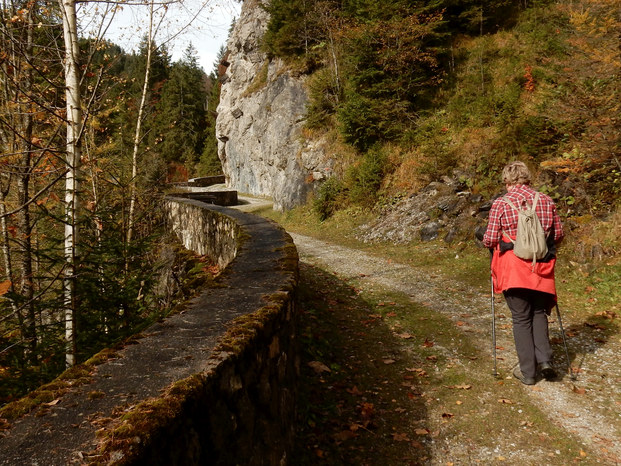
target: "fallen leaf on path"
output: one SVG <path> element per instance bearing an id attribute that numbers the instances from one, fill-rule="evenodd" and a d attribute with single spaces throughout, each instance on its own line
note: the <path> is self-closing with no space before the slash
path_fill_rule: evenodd
<path id="1" fill-rule="evenodd" d="M 572 385 L 572 391 L 575 393 L 582 395 L 586 394 L 586 389 L 578 387 L 574 385 Z"/>
<path id="2" fill-rule="evenodd" d="M 511 400 L 507 399 L 499 399 L 498 402 L 502 404 L 513 404 L 513 402 Z"/>
<path id="3" fill-rule="evenodd" d="M 430 361 L 437 361 L 437 356 L 433 355 L 429 356 L 427 356 L 426 359 Z"/>
<path id="4" fill-rule="evenodd" d="M 472 386 L 467 384 L 463 384 L 459 385 L 455 385 L 449 386 L 446 388 L 453 389 L 462 389 L 467 390 L 472 388 Z"/>
<path id="5" fill-rule="evenodd" d="M 397 334 L 398 337 L 404 339 L 410 339 L 414 337 L 411 334 L 407 333 L 400 333 L 402 334 Z"/>
<path id="6" fill-rule="evenodd" d="M 392 364 L 396 362 L 394 359 L 384 359 L 383 362 L 384 364 L 388 365 Z"/>
<path id="7" fill-rule="evenodd" d="M 360 409 L 360 411 L 361 415 L 365 418 L 369 418 L 373 416 L 374 414 L 374 405 L 371 403 L 363 403 Z"/>
<path id="8" fill-rule="evenodd" d="M 392 434 L 393 438 L 393 441 L 402 442 L 400 441 L 405 441 L 409 442 L 410 440 L 407 434 L 408 433 L 394 433 Z"/>
<path id="9" fill-rule="evenodd" d="M 395 317 L 398 315 L 394 312 L 390 312 L 386 314 L 386 317 Z"/>
<path id="10" fill-rule="evenodd" d="M 319 361 L 312 361 L 308 363 L 308 366 L 312 368 L 317 374 L 320 374 L 324 372 L 331 372 L 330 368 L 328 367 L 323 363 Z"/>
<path id="11" fill-rule="evenodd" d="M 434 346 L 434 342 L 426 338 L 422 346 L 427 347 L 432 347 Z"/>
<path id="12" fill-rule="evenodd" d="M 444 418 L 452 418 L 454 415 L 451 413 L 442 413 L 441 417 Z"/>
<path id="13" fill-rule="evenodd" d="M 347 392 L 353 395 L 359 396 L 363 394 L 355 385 L 354 387 L 346 389 Z"/>
<path id="14" fill-rule="evenodd" d="M 584 325 L 588 327 L 600 330 L 606 330 L 606 327 L 603 325 L 599 324 L 595 324 L 587 322 L 585 322 Z"/>
<path id="15" fill-rule="evenodd" d="M 416 429 L 415 432 L 418 435 L 427 435 L 431 432 L 427 429 L 425 428 L 418 428 L 420 429 Z"/>

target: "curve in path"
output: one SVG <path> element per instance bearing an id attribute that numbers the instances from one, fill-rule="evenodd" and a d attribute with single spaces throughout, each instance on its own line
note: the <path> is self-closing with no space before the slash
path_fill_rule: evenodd
<path id="1" fill-rule="evenodd" d="M 354 249 L 332 244 L 306 236 L 290 233 L 298 249 L 301 261 L 330 270 L 344 279 L 355 279 L 363 289 L 376 285 L 408 295 L 411 299 L 447 316 L 456 321 L 468 321 L 469 335 L 474 335 L 473 340 L 490 355 L 490 370 L 492 365 L 490 296 L 443 276 L 431 275 L 424 270 L 401 264 Z M 585 444 L 602 453 L 606 460 L 616 458 L 612 464 L 616 464 L 621 455 L 621 445 L 615 426 L 619 421 L 619 412 L 606 413 L 605 405 L 617 406 L 615 386 L 602 387 L 603 396 L 609 399 L 576 395 L 576 386 L 566 375 L 560 382 L 539 382 L 535 388 L 524 386 L 529 396 L 553 422 L 582 439 Z M 601 347 L 595 356 L 582 361 L 582 367 L 587 372 L 602 361 L 607 360 L 614 364 L 618 357 L 613 349 Z M 497 328 L 497 346 L 513 350 L 513 342 L 510 324 L 504 329 Z M 514 355 L 508 362 L 499 361 L 499 372 L 509 375 L 517 360 Z M 511 315 L 503 300 L 498 302 L 497 315 Z M 556 354 L 559 359 L 558 367 L 566 367 L 563 354 Z M 556 323 L 551 323 L 551 331 Z"/>

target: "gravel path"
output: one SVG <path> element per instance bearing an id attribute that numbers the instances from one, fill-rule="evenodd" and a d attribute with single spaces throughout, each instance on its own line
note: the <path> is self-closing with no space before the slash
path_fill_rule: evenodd
<path id="1" fill-rule="evenodd" d="M 589 337 L 567 330 L 583 328 L 583 323 L 571 322 L 564 315 L 563 324 L 566 333 L 574 334 L 568 339 L 573 368 L 579 371 L 577 380 L 571 380 L 566 371 L 561 380 L 553 382 L 542 381 L 532 387 L 522 386 L 530 398 L 553 422 L 582 439 L 584 445 L 599 453 L 600 464 L 621 464 L 621 373 L 618 361 L 619 349 L 619 335 L 598 342 Z M 370 290 L 379 287 L 409 295 L 413 301 L 420 303 L 457 321 L 467 321 L 468 336 L 490 355 L 490 374 L 492 369 L 491 340 L 490 296 L 443 276 L 429 274 L 424 270 L 401 264 L 357 250 L 328 243 L 309 237 L 291 233 L 299 252 L 301 261 L 327 269 L 344 279 L 355 280 L 360 288 Z M 512 369 L 517 362 L 514 349 L 509 311 L 501 297 L 496 297 L 496 325 L 499 373 L 510 378 Z M 568 369 L 562 344 L 555 346 L 555 362 L 560 371 Z M 561 335 L 555 318 L 550 324 L 551 338 Z"/>

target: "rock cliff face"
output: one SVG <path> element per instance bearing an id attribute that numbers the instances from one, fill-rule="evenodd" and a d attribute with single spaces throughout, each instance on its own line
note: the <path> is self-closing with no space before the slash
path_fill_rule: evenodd
<path id="1" fill-rule="evenodd" d="M 228 55 L 228 66 L 224 75 L 216 127 L 216 135 L 219 141 L 218 151 L 228 186 L 243 193 L 272 197 L 277 210 L 288 209 L 305 201 L 315 184 L 325 176 L 327 166 L 320 144 L 305 141 L 301 134 L 306 107 L 307 95 L 304 85 L 304 77 L 294 76 L 280 59 L 269 60 L 266 54 L 261 51 L 260 42 L 269 20 L 269 15 L 261 6 L 259 0 L 246 0 L 242 7 L 240 16 L 227 43 Z"/>

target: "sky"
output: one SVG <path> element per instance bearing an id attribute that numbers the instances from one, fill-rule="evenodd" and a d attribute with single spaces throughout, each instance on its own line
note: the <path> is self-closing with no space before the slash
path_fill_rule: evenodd
<path id="1" fill-rule="evenodd" d="M 156 36 L 156 43 L 160 44 L 168 37 L 183 29 L 182 33 L 174 38 L 168 45 L 168 49 L 174 61 L 181 59 L 190 42 L 197 51 L 199 64 L 206 73 L 210 73 L 214 68 L 218 53 L 221 47 L 225 45 L 232 21 L 239 16 L 241 5 L 237 0 L 185 0 L 182 6 L 178 5 L 172 6 L 168 9 L 161 27 Z M 110 40 L 120 46 L 127 52 L 135 51 L 141 39 L 148 33 L 148 8 L 144 6 L 124 6 L 115 16 L 105 35 Z M 95 30 L 101 21 L 93 20 L 89 24 L 86 20 L 83 24 L 83 30 L 85 34 L 95 34 Z M 95 6 L 91 11 L 84 11 L 84 17 L 95 19 L 100 18 L 102 11 L 99 6 Z M 190 22 L 190 18 L 200 9 L 201 3 L 206 4 L 190 27 L 184 28 Z"/>

